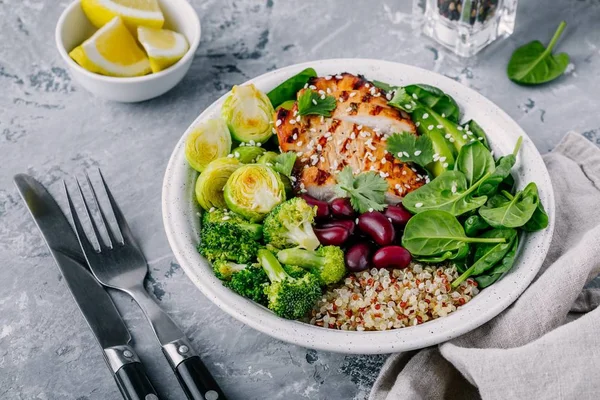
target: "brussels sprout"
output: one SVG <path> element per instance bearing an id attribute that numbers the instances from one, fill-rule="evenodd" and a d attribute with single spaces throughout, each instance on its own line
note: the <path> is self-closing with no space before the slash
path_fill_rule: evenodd
<path id="1" fill-rule="evenodd" d="M 278 155 L 278 153 L 270 151 L 264 153 L 257 161 L 258 164 L 262 164 L 271 166 L 275 165 L 276 159 Z"/>
<path id="2" fill-rule="evenodd" d="M 223 194 L 223 189 L 228 179 L 234 171 L 238 169 L 242 164 L 237 159 L 233 158 L 223 157 L 215 160 L 208 164 L 196 181 L 195 192 L 196 198 L 199 204 L 204 210 L 208 210 L 213 207 L 222 209 L 227 207 Z"/>
<path id="3" fill-rule="evenodd" d="M 254 142 L 265 143 L 272 135 L 274 110 L 268 97 L 252 84 L 241 86 L 233 86 L 231 93 L 224 102 L 222 109 L 222 115 L 225 120 L 234 139 L 243 142 Z"/>
<path id="4" fill-rule="evenodd" d="M 253 222 L 259 222 L 276 206 L 285 200 L 285 190 L 284 185 L 278 173 L 271 168 L 263 165 L 255 164 L 249 164 L 241 167 L 233 172 L 229 178 L 225 186 L 224 193 L 225 202 L 230 209 Z"/>
<path id="5" fill-rule="evenodd" d="M 242 163 L 247 164 L 251 163 L 255 163 L 260 156 L 266 152 L 264 148 L 256 146 L 242 146 L 232 149 L 231 154 Z"/>
<path id="6" fill-rule="evenodd" d="M 191 167 L 200 172 L 202 172 L 210 162 L 218 158 L 227 156 L 230 152 L 232 144 L 231 136 L 226 124 L 221 118 L 206 121 L 197 126 L 187 137 L 185 147 L 185 152 L 186 158 Z"/>

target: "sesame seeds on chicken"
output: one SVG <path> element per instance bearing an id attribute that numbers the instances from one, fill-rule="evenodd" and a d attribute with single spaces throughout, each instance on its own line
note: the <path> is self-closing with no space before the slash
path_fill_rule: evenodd
<path id="1" fill-rule="evenodd" d="M 387 102 L 390 95 L 360 76 L 344 73 L 339 75 L 313 78 L 305 89 L 299 92 L 298 97 L 305 90 L 313 90 L 322 96 L 335 96 L 336 106 L 330 117 L 315 115 L 299 116 L 297 103 L 289 110 L 280 107 L 275 114 L 275 128 L 282 151 L 294 151 L 298 156 L 295 168 L 295 189 L 322 200 L 332 200 L 335 196 L 334 186 L 336 182 L 336 174 L 349 165 L 356 174 L 369 171 L 374 171 L 387 180 L 389 188 L 386 194 L 387 202 L 398 203 L 405 194 L 425 184 L 425 179 L 411 166 L 396 159 L 386 149 L 387 136 L 397 132 L 409 132 L 416 135 L 416 127 L 405 113 L 389 106 Z"/>

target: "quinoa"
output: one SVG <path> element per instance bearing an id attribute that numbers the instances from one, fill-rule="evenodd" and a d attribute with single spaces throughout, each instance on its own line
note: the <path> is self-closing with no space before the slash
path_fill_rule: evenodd
<path id="1" fill-rule="evenodd" d="M 417 325 L 440 317 L 444 317 L 466 303 L 479 292 L 476 281 L 468 279 L 453 290 L 450 285 L 459 275 L 455 267 L 450 265 L 434 266 L 412 263 L 409 267 L 402 269 L 375 269 L 351 274 L 341 283 L 328 289 L 312 311 L 310 317 L 310 324 L 342 330 L 363 331 L 387 330 Z"/>

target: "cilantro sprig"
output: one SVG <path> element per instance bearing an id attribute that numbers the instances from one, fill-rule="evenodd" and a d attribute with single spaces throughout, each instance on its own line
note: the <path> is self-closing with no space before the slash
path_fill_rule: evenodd
<path id="1" fill-rule="evenodd" d="M 326 117 L 330 117 L 332 112 L 336 107 L 336 100 L 334 96 L 328 95 L 320 95 L 316 92 L 312 90 L 305 90 L 298 98 L 298 113 L 303 116 L 312 114 L 313 115 L 321 115 Z"/>
<path id="2" fill-rule="evenodd" d="M 387 140 L 387 150 L 395 156 L 398 160 L 405 162 L 413 162 L 423 167 L 432 162 L 433 160 L 434 151 L 432 142 L 429 136 L 425 135 L 416 136 L 408 132 L 401 133 L 396 133 L 390 136 Z"/>
<path id="3" fill-rule="evenodd" d="M 381 211 L 386 207 L 385 198 L 385 194 L 388 188 L 388 183 L 379 175 L 372 171 L 361 173 L 355 177 L 351 167 L 347 166 L 337 175 L 337 190 L 339 195 L 349 197 L 352 207 L 361 214 L 371 210 Z"/>

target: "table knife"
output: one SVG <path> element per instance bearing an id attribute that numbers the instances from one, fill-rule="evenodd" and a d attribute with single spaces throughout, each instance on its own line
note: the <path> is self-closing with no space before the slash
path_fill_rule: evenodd
<path id="1" fill-rule="evenodd" d="M 73 296 L 86 321 L 103 350 L 105 360 L 125 400 L 158 400 L 158 396 L 133 348 L 129 344 L 132 337 L 108 293 L 89 271 L 77 238 L 69 222 L 56 202 L 43 185 L 29 175 L 19 174 L 14 177 L 15 184 L 30 213 L 39 229 Z"/>

